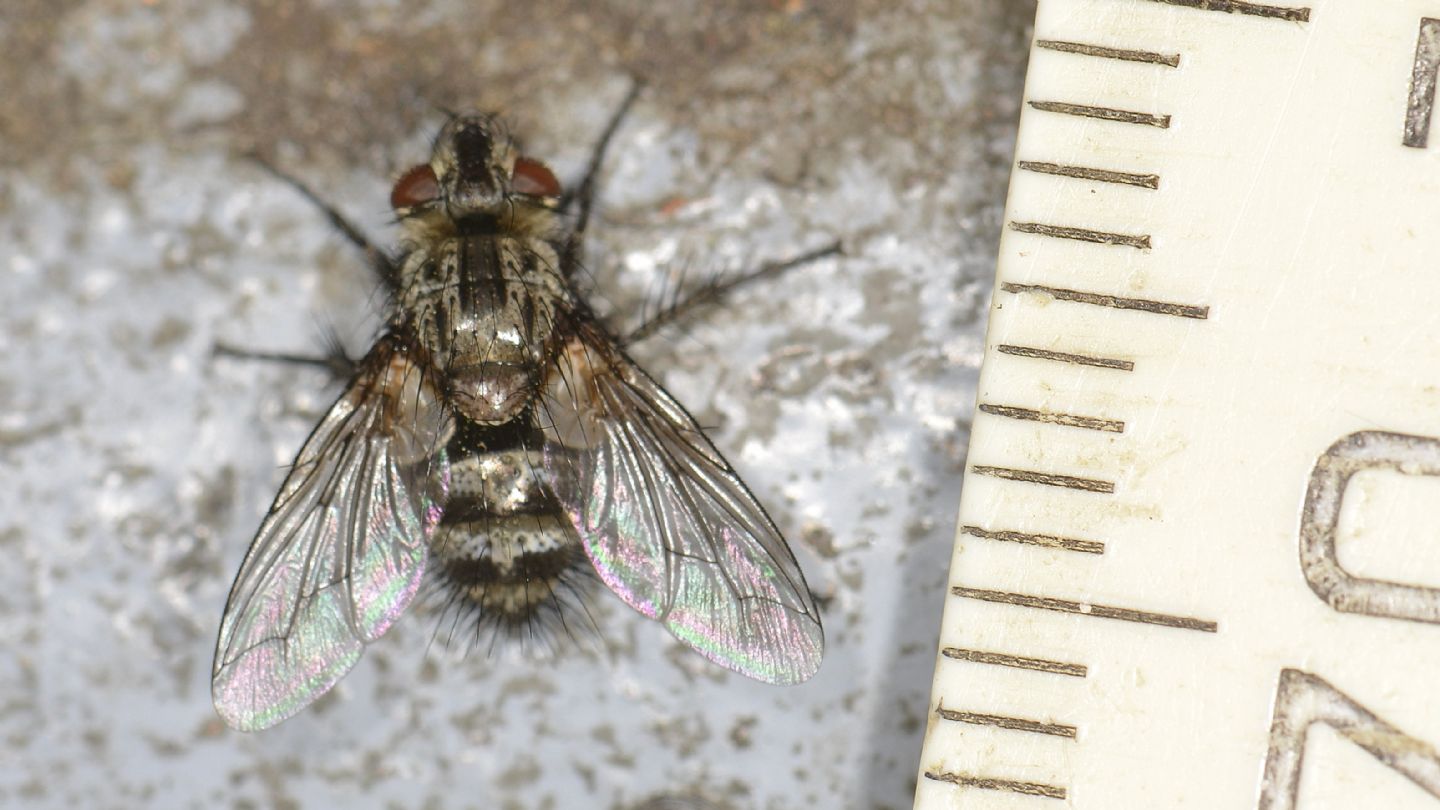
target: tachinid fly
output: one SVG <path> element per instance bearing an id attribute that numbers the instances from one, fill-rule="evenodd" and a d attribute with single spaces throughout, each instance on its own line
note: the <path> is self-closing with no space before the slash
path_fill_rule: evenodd
<path id="1" fill-rule="evenodd" d="M 523 623 L 556 604 L 569 578 L 591 569 L 620 598 L 714 662 L 760 681 L 788 684 L 807 680 L 819 667 L 824 639 L 818 611 L 795 558 L 769 517 L 686 411 L 626 355 L 622 341 L 595 317 L 573 284 L 594 175 L 608 132 L 576 194 L 567 196 L 546 166 L 520 154 L 498 121 L 490 116 L 455 116 L 438 133 L 430 160 L 401 176 L 390 198 L 406 236 L 398 260 L 372 249 L 393 302 L 384 334 L 354 367 L 348 386 L 307 439 L 241 566 L 224 610 L 212 673 L 212 696 L 219 715 L 237 730 L 264 729 L 294 714 L 331 688 L 408 607 L 427 577 L 497 625 Z M 352 227 L 331 212 L 351 238 L 370 248 Z"/>

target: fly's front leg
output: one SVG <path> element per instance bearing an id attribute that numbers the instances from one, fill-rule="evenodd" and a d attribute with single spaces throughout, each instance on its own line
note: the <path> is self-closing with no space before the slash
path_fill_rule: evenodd
<path id="1" fill-rule="evenodd" d="M 259 154 L 252 154 L 251 158 L 269 173 L 292 187 L 324 213 L 334 227 L 362 252 L 383 284 L 393 292 L 399 288 L 399 267 L 396 261 L 389 253 L 375 245 L 360 229 L 335 207 L 322 198 L 300 179 L 277 167 Z"/>
<path id="2" fill-rule="evenodd" d="M 620 105 L 614 112 L 600 138 L 593 149 L 585 173 L 579 185 L 568 191 L 561 198 L 558 209 L 563 214 L 569 213 L 572 207 L 577 209 L 573 226 L 564 246 L 563 266 L 568 268 L 567 273 L 573 273 L 579 262 L 583 247 L 583 241 L 592 209 L 598 175 L 611 141 L 644 86 L 639 80 L 635 80 Z"/>

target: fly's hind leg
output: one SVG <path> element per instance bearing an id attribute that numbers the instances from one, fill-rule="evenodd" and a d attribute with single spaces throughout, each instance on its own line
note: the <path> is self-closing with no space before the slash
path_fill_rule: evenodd
<path id="1" fill-rule="evenodd" d="M 387 288 L 392 291 L 398 289 L 399 279 L 399 268 L 394 258 L 386 251 L 375 245 L 358 226 L 301 180 L 276 166 L 259 154 L 250 154 L 251 158 L 264 170 L 293 188 L 324 213 L 330 223 L 364 254 L 376 274 Z"/>
<path id="2" fill-rule="evenodd" d="M 774 278 L 787 271 L 842 253 L 842 245 L 837 241 L 787 260 L 770 263 L 749 271 L 729 276 L 717 276 L 688 291 L 678 291 L 684 284 L 683 278 L 667 288 L 678 290 L 673 296 L 663 289 L 660 299 L 643 322 L 623 335 L 620 342 L 627 345 L 647 338 L 664 328 L 705 309 L 722 304 L 726 296 L 736 289 L 757 281 Z"/>

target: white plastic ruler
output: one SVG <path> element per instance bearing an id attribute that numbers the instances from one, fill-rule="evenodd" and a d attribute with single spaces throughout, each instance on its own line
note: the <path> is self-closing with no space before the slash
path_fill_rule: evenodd
<path id="1" fill-rule="evenodd" d="M 915 807 L 922 808 L 1234 809 L 1440 808 L 1440 303 L 1440 121 L 1429 131 L 1440 55 L 1440 0 L 1313 0 L 1302 7 L 1222 0 L 1040 0 L 950 582 Z"/>

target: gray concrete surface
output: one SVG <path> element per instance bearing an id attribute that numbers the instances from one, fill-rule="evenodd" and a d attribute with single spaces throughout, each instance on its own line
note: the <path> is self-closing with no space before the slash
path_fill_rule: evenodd
<path id="1" fill-rule="evenodd" d="M 631 808 L 661 794 L 697 796 L 727 809 L 908 808 L 924 725 L 928 686 L 1033 3 L 1022 0 L 774 0 L 759 2 L 274 0 L 0 0 L 0 635 L 0 806 L 112 808 Z M 637 356 L 695 411 L 784 529 L 827 608 L 828 658 L 812 683 L 782 690 L 719 672 L 603 591 L 590 601 L 603 636 L 550 657 L 444 648 L 427 616 L 409 614 L 325 700 L 275 730 L 248 736 L 224 729 L 208 703 L 209 664 L 221 607 L 232 576 L 296 448 L 336 390 L 319 371 L 211 357 L 216 341 L 283 352 L 313 349 L 327 324 L 360 349 L 376 325 L 374 290 L 362 261 L 309 204 L 244 157 L 255 150 L 293 171 L 387 242 L 387 190 L 394 173 L 421 158 L 443 108 L 504 110 L 533 152 L 571 178 L 631 74 L 649 86 L 615 143 L 589 259 L 606 309 L 632 313 L 667 267 L 730 271 L 841 237 L 849 255 L 796 271 L 638 349 Z"/>

